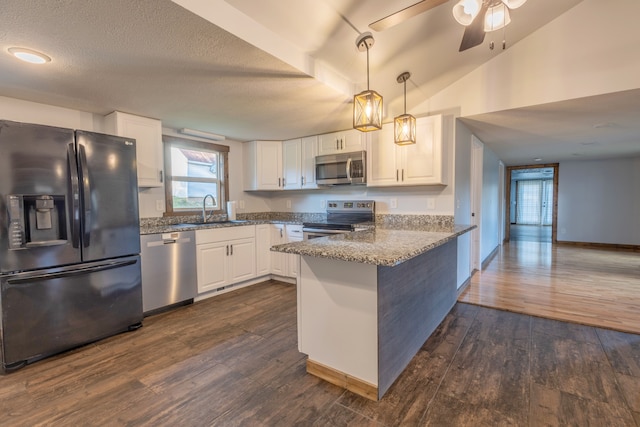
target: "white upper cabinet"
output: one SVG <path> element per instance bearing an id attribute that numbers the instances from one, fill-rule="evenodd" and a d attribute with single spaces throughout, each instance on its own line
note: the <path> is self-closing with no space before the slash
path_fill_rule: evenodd
<path id="1" fill-rule="evenodd" d="M 298 189 L 312 189 L 317 188 L 315 180 L 315 157 L 317 154 L 317 136 L 307 137 L 283 141 L 282 145 L 283 167 L 283 189 L 287 190 Z"/>
<path id="2" fill-rule="evenodd" d="M 318 155 L 334 154 L 344 152 L 348 152 L 361 151 L 365 149 L 365 138 L 363 138 L 362 132 L 353 129 L 344 131 L 320 135 L 318 137 Z"/>
<path id="3" fill-rule="evenodd" d="M 371 133 L 367 155 L 368 177 L 367 186 L 401 186 L 424 185 L 437 185 L 446 184 L 443 169 L 442 115 L 436 115 L 417 119 L 416 128 L 416 144 L 401 146 L 395 145 L 393 139 L 393 123 L 384 125 L 382 130 Z"/>
<path id="4" fill-rule="evenodd" d="M 252 141 L 243 145 L 244 157 L 244 180 L 245 190 L 283 190 L 282 141 Z"/>
<path id="5" fill-rule="evenodd" d="M 162 125 L 160 120 L 132 115 L 116 111 L 106 116 L 105 121 L 106 132 L 114 135 L 132 138 L 136 140 L 137 175 L 139 187 L 159 187 L 163 186 L 163 157 L 162 134 Z"/>
<path id="6" fill-rule="evenodd" d="M 283 171 L 283 189 L 300 189 L 302 186 L 302 148 L 301 139 L 295 139 L 291 140 L 283 141 L 282 145 Z"/>
<path id="7" fill-rule="evenodd" d="M 318 188 L 315 177 L 315 158 L 318 154 L 318 140 L 317 136 L 309 136 L 301 139 L 301 153 L 302 175 L 301 184 L 303 189 L 311 189 Z"/>

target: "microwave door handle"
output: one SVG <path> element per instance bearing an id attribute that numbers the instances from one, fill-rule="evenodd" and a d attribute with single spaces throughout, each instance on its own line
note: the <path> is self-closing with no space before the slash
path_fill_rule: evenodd
<path id="1" fill-rule="evenodd" d="M 347 177 L 350 183 L 352 181 L 351 170 L 352 159 L 349 157 L 347 160 L 346 167 L 346 171 Z"/>

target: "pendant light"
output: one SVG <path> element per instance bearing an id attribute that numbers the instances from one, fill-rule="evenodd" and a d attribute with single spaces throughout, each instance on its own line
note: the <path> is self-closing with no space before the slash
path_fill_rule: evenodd
<path id="1" fill-rule="evenodd" d="M 369 31 L 360 35 L 356 40 L 356 45 L 359 51 L 367 51 L 367 90 L 364 91 L 354 96 L 353 125 L 354 128 L 363 132 L 367 132 L 381 129 L 382 125 L 382 118 L 383 100 L 381 95 L 374 91 L 369 89 L 369 49 L 373 46 L 374 42 L 373 36 Z"/>
<path id="2" fill-rule="evenodd" d="M 404 114 L 394 118 L 394 142 L 398 145 L 408 145 L 416 143 L 416 117 L 406 113 L 406 82 L 411 76 L 409 72 L 404 72 L 397 77 L 397 83 L 404 83 Z"/>

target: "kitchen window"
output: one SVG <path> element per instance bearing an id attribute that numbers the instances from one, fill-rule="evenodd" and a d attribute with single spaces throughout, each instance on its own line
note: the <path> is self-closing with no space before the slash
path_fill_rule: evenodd
<path id="1" fill-rule="evenodd" d="M 163 135 L 166 182 L 165 181 L 166 215 L 202 214 L 203 198 L 208 194 L 214 195 L 215 203 L 208 197 L 206 206 L 208 213 L 212 208 L 215 213 L 225 213 L 225 209 L 228 192 L 228 157 L 229 147 L 220 145 Z"/>

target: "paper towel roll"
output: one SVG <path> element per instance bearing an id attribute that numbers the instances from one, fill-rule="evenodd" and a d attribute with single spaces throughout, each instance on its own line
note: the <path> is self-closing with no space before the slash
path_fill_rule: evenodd
<path id="1" fill-rule="evenodd" d="M 228 201 L 227 204 L 227 214 L 228 220 L 232 220 L 230 221 L 236 220 L 236 216 L 237 202 L 235 201 Z"/>

